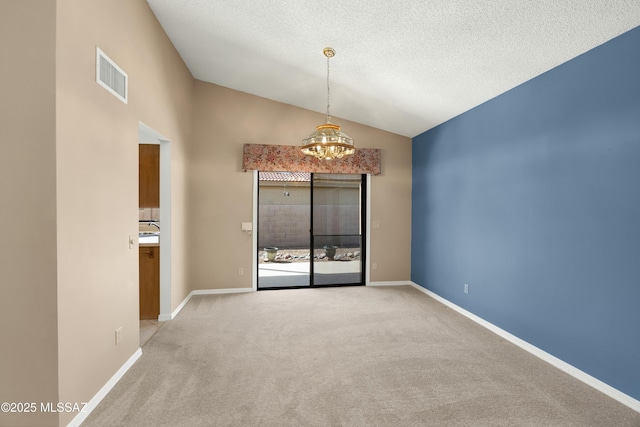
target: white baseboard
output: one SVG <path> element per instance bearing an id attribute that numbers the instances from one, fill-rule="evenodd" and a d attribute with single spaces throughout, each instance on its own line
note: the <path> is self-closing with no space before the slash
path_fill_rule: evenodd
<path id="1" fill-rule="evenodd" d="M 368 286 L 376 287 L 377 286 L 403 286 L 408 285 L 413 287 L 414 283 L 410 281 L 379 281 L 377 282 L 369 282 Z"/>
<path id="2" fill-rule="evenodd" d="M 483 319 L 413 282 L 409 282 L 413 287 L 449 307 L 455 310 L 466 317 L 526 351 L 608 396 L 636 411 L 640 413 L 640 402 L 632 397 L 616 389 L 596 378 L 588 374 L 560 359 L 502 329 Z"/>
<path id="3" fill-rule="evenodd" d="M 635 399 L 571 365 L 496 326 L 434 293 L 410 281 L 393 281 L 389 282 L 372 282 L 367 286 L 396 286 L 409 285 L 449 307 L 482 326 L 533 355 L 632 409 L 640 413 L 640 401 Z M 82 423 L 143 353 L 140 347 L 88 403 L 84 412 L 79 413 L 68 425 L 68 427 L 79 427 Z M 182 309 L 193 295 L 204 295 L 255 292 L 253 288 L 231 288 L 229 289 L 219 289 L 197 290 L 192 291 L 178 307 L 171 314 L 169 320 L 173 319 Z"/>
<path id="4" fill-rule="evenodd" d="M 192 290 L 187 296 L 171 314 L 167 315 L 161 315 L 158 317 L 158 321 L 162 322 L 166 321 L 173 320 L 177 315 L 184 307 L 190 299 L 194 293 Z"/>
<path id="5" fill-rule="evenodd" d="M 82 423 L 97 406 L 108 393 L 123 376 L 142 354 L 142 350 L 139 348 L 125 363 L 87 404 L 83 412 L 79 413 L 66 427 L 79 427 Z M 197 290 L 192 291 L 170 315 L 162 315 L 157 320 L 162 321 L 173 320 L 184 307 L 193 295 L 225 294 L 234 293 L 253 292 L 252 288 L 232 288 L 228 289 L 219 289 Z"/>
<path id="6" fill-rule="evenodd" d="M 205 295 L 220 294 L 239 293 L 252 292 L 256 291 L 252 288 L 230 288 L 226 289 L 211 289 L 197 290 L 191 291 L 188 295 L 173 312 L 169 315 L 161 315 L 158 317 L 158 321 L 164 321 L 173 320 L 184 307 L 193 295 Z"/>
<path id="7" fill-rule="evenodd" d="M 122 366 L 88 403 L 83 409 L 66 427 L 79 427 L 82 423 L 90 414 L 131 367 L 138 359 L 142 354 L 141 348 L 138 349 Z"/>
<path id="8" fill-rule="evenodd" d="M 192 291 L 192 295 L 203 295 L 220 294 L 239 293 L 254 292 L 254 288 L 229 288 L 225 289 L 214 289 L 196 290 Z"/>

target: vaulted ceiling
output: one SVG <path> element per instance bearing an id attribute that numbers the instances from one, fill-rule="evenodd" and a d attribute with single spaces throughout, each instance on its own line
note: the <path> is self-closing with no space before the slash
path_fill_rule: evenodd
<path id="1" fill-rule="evenodd" d="M 413 137 L 617 36 L 640 25 L 640 0 L 325 0 L 146 0 L 193 75 L 197 79 L 322 113 L 326 112 L 327 96 L 325 46 L 333 47 L 337 54 L 330 62 L 331 116 L 338 117 L 406 136 Z"/>

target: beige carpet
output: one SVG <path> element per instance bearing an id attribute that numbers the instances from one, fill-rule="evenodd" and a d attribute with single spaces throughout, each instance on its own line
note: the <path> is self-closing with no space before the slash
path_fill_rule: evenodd
<path id="1" fill-rule="evenodd" d="M 640 414 L 604 395 L 507 342 L 413 288 L 405 287 L 361 287 L 267 291 L 254 293 L 193 297 L 176 319 L 165 324 L 144 346 L 143 355 L 93 412 L 82 426 L 477 426 L 619 426 L 640 426 Z"/>

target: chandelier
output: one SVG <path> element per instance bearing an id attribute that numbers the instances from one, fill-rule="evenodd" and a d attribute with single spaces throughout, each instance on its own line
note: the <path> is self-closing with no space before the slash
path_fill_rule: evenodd
<path id="1" fill-rule="evenodd" d="M 329 73 L 329 61 L 331 57 L 335 56 L 335 50 L 329 47 L 322 51 L 327 58 L 327 117 L 325 123 L 316 127 L 316 131 L 302 141 L 302 152 L 306 155 L 310 155 L 319 159 L 330 160 L 353 154 L 355 150 L 353 139 L 341 131 L 340 126 L 330 123 L 330 96 Z"/>

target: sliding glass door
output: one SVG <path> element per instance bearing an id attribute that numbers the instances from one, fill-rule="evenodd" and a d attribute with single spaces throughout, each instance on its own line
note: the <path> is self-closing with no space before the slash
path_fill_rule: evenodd
<path id="1" fill-rule="evenodd" d="M 363 272 L 363 236 L 362 232 L 364 220 L 363 200 L 363 180 L 361 175 L 313 174 L 311 183 L 312 189 L 312 222 L 311 245 L 314 249 L 314 255 L 312 261 L 312 283 L 317 286 L 326 285 L 355 285 L 364 283 Z"/>
<path id="2" fill-rule="evenodd" d="M 365 175 L 316 174 L 283 172 L 259 172 L 258 201 L 258 289 L 268 289 L 350 285 L 364 285 L 364 237 L 363 233 L 365 218 Z"/>
<path id="3" fill-rule="evenodd" d="M 258 268 L 258 289 L 309 287 L 311 283 L 310 274 L 310 260 L 309 239 L 311 196 L 311 173 L 273 172 L 258 172 L 258 252 L 257 256 Z"/>

